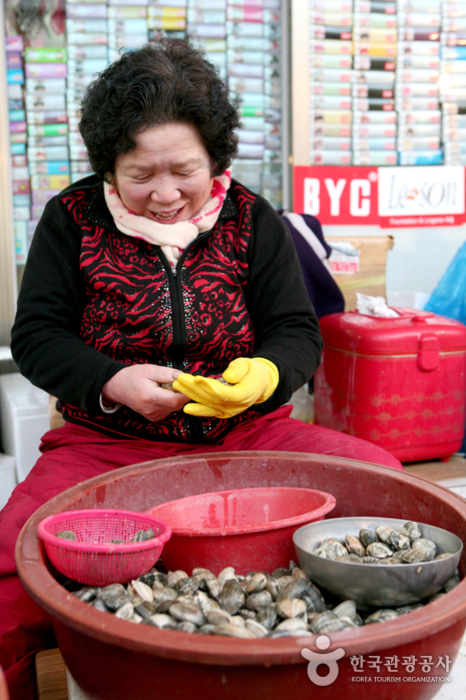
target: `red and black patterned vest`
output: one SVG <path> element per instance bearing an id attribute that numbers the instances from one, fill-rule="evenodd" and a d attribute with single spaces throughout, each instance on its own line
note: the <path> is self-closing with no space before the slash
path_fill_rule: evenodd
<path id="1" fill-rule="evenodd" d="M 245 290 L 248 280 L 248 247 L 252 230 L 252 206 L 256 197 L 237 183 L 232 183 L 232 195 L 227 196 L 219 219 L 212 230 L 201 234 L 182 254 L 174 272 L 159 247 L 125 235 L 116 229 L 103 202 L 101 189 L 64 193 L 62 201 L 82 231 L 80 266 L 85 284 L 87 302 L 82 313 L 80 336 L 89 345 L 116 360 L 128 364 L 148 363 L 173 367 L 192 374 L 218 377 L 236 357 L 252 355 L 254 348 L 254 330 L 246 304 Z M 90 417 L 79 408 L 60 402 L 59 407 L 65 418 L 117 436 L 131 436 L 154 440 L 200 442 L 221 440 L 232 428 L 259 413 L 252 408 L 232 419 L 195 418 L 179 411 L 154 424 L 124 406 L 115 414 Z"/>

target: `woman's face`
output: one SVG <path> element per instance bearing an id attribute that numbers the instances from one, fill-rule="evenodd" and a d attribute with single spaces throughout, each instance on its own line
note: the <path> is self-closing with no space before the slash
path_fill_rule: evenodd
<path id="1" fill-rule="evenodd" d="M 207 151 L 196 127 L 192 124 L 175 122 L 151 127 L 135 136 L 136 146 L 132 151 L 118 156 L 115 162 L 114 180 L 120 196 L 125 206 L 133 213 L 164 224 L 172 224 L 182 221 L 188 221 L 197 214 L 208 199 L 212 188 L 212 165 Z"/>

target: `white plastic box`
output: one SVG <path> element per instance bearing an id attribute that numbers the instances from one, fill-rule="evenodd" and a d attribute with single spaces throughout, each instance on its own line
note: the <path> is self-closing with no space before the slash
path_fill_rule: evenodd
<path id="1" fill-rule="evenodd" d="M 0 452 L 0 509 L 2 509 L 6 504 L 11 494 L 17 483 L 16 477 L 15 460 L 13 456 L 2 454 Z"/>
<path id="2" fill-rule="evenodd" d="M 40 456 L 39 447 L 41 438 L 49 429 L 48 394 L 32 385 L 28 380 L 18 373 L 0 375 L 0 404 L 1 438 L 3 450 L 6 454 L 14 457 L 16 465 L 16 475 L 18 483 L 26 477 Z"/>

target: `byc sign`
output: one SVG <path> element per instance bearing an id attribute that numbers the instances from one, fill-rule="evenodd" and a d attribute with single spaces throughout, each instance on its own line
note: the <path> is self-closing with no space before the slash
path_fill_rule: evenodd
<path id="1" fill-rule="evenodd" d="M 390 167 L 298 166 L 294 167 L 294 212 L 316 215 L 322 224 L 351 225 L 375 225 L 384 228 L 393 228 L 411 226 L 425 226 L 460 225 L 466 221 L 465 210 L 465 179 L 464 166 Z"/>

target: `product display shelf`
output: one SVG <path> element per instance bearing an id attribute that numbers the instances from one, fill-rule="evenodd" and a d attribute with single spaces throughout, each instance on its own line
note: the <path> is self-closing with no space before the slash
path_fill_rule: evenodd
<path id="1" fill-rule="evenodd" d="M 445 20 L 445 15 L 454 13 L 453 6 L 461 14 L 465 6 L 435 0 L 330 0 L 310 0 L 309 32 L 310 84 L 309 115 L 310 141 L 310 165 L 346 165 L 369 166 L 406 165 L 441 165 L 444 161 L 444 149 L 442 141 L 441 103 L 447 115 L 461 113 L 462 79 L 459 72 L 448 80 L 442 72 L 444 65 L 451 73 L 457 69 L 439 59 L 447 56 L 447 45 L 462 43 L 461 34 L 446 34 L 442 29 L 460 26 L 460 21 Z M 445 146 L 445 163 L 461 162 L 459 139 L 456 144 Z M 457 121 L 453 118 L 444 129 L 444 134 L 454 127 L 458 129 Z M 457 48 L 448 58 L 458 58 L 462 48 Z"/>

